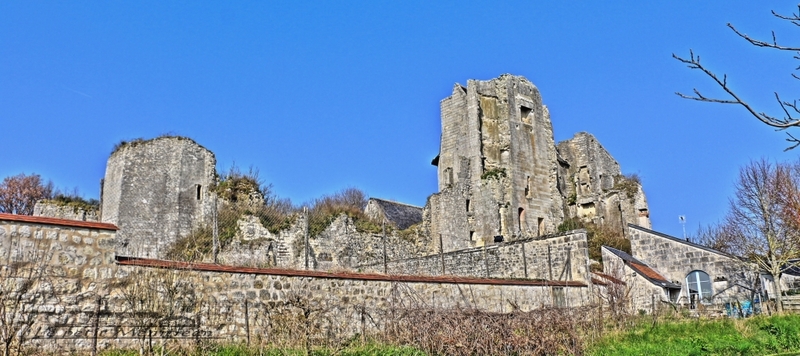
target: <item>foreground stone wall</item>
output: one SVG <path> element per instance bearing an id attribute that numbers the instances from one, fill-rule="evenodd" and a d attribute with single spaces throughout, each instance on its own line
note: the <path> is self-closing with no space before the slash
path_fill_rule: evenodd
<path id="1" fill-rule="evenodd" d="M 19 341 L 35 343 L 56 335 L 55 325 L 75 325 L 85 323 L 85 311 L 96 311 L 97 299 L 111 294 L 114 282 L 120 277 L 114 258 L 114 242 L 116 227 L 110 224 L 66 220 L 43 217 L 0 214 L 0 302 L 4 307 L 5 316 L 2 328 L 23 336 Z M 83 341 L 75 340 L 83 347 L 89 346 Z M 14 319 L 17 323 L 6 323 Z"/>
<path id="2" fill-rule="evenodd" d="M 356 334 L 380 330 L 405 308 L 427 309 L 474 308 L 489 312 L 528 311 L 547 306 L 580 306 L 593 302 L 588 284 L 572 281 L 550 282 L 533 280 L 461 279 L 450 277 L 397 276 L 374 274 L 355 274 L 279 269 L 261 269 L 208 264 L 193 264 L 152 259 L 114 257 L 116 226 L 108 224 L 0 214 L 0 256 L 4 277 L 0 282 L 4 297 L 22 293 L 20 309 L 6 311 L 25 316 L 18 329 L 16 342 L 29 347 L 62 351 L 112 348 L 138 348 L 166 342 L 189 343 L 212 340 L 231 342 L 267 342 L 292 326 L 296 332 L 306 326 L 285 324 L 305 317 L 313 328 L 313 337 L 337 342 Z M 20 286 L 29 280 L 29 289 L 21 290 Z"/>
<path id="3" fill-rule="evenodd" d="M 392 274 L 425 275 L 435 276 L 439 275 L 472 276 L 491 278 L 514 278 L 559 281 L 573 281 L 588 282 L 590 279 L 588 267 L 588 247 L 585 230 L 577 230 L 538 239 L 534 238 L 487 246 L 400 260 L 395 260 L 387 262 L 387 271 Z M 383 264 L 365 264 L 357 268 L 366 271 L 382 272 Z"/>

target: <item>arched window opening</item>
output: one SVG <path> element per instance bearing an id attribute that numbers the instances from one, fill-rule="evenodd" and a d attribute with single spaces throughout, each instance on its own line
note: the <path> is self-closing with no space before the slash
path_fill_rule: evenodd
<path id="1" fill-rule="evenodd" d="M 697 302 L 706 303 L 710 303 L 713 292 L 710 276 L 703 271 L 696 270 L 691 272 L 686 276 L 687 292 L 690 302 L 690 306 L 692 309 L 696 307 Z"/>

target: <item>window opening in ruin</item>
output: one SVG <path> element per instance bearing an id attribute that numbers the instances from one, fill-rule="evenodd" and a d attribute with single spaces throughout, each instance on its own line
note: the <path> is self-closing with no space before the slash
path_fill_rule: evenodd
<path id="1" fill-rule="evenodd" d="M 690 302 L 690 308 L 693 309 L 696 307 L 696 302 L 706 303 L 710 303 L 713 292 L 710 276 L 702 270 L 696 270 L 689 273 L 686 277 L 687 292 Z"/>
<path id="2" fill-rule="evenodd" d="M 552 287 L 552 289 L 553 303 L 555 307 L 566 307 L 566 301 L 564 287 Z"/>
<path id="3" fill-rule="evenodd" d="M 542 236 L 544 233 L 544 218 L 539 217 L 537 222 L 538 232 L 537 231 L 538 235 L 536 236 Z"/>
<path id="4" fill-rule="evenodd" d="M 521 121 L 527 124 L 531 124 L 531 119 L 530 115 L 533 109 L 522 106 L 520 108 L 520 117 Z"/>
<path id="5" fill-rule="evenodd" d="M 202 185 L 198 184 L 196 186 L 196 200 L 200 200 L 201 198 L 201 186 Z"/>
<path id="6" fill-rule="evenodd" d="M 469 231 L 469 237 L 470 241 L 475 241 L 475 231 Z"/>
<path id="7" fill-rule="evenodd" d="M 502 205 L 500 205 L 498 210 L 499 226 L 499 234 L 502 234 L 506 232 L 506 226 L 507 220 L 506 222 L 506 217 L 504 216 L 505 210 Z"/>
<path id="8" fill-rule="evenodd" d="M 467 212 L 471 212 L 471 203 L 470 199 L 467 199 L 466 202 L 466 210 Z"/>
<path id="9" fill-rule="evenodd" d="M 526 184 L 524 192 L 526 197 L 529 198 L 530 196 L 531 185 L 531 181 L 530 176 L 527 176 L 526 180 Z"/>
<path id="10" fill-rule="evenodd" d="M 523 230 L 523 224 L 525 221 L 525 213 L 524 208 L 520 207 L 519 209 L 518 207 L 518 230 L 520 233 L 525 230 Z"/>

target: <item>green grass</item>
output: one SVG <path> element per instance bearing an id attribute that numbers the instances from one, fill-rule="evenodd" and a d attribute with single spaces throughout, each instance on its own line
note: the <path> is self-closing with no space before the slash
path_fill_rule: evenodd
<path id="1" fill-rule="evenodd" d="M 800 315 L 784 315 L 786 316 L 758 317 L 742 320 L 721 319 L 713 320 L 683 319 L 673 320 L 660 320 L 654 328 L 649 318 L 643 318 L 640 323 L 625 330 L 609 333 L 586 350 L 586 355 L 600 356 L 605 355 L 794 355 L 800 356 Z M 410 347 L 373 343 L 354 342 L 341 349 L 313 348 L 312 355 L 326 356 L 339 355 L 351 356 L 370 355 L 412 356 L 425 355 L 422 351 Z M 186 350 L 182 352 L 171 352 L 170 355 L 250 356 L 257 355 L 306 355 L 305 350 L 299 349 L 257 348 L 234 344 L 206 346 L 200 350 Z M 100 354 L 104 356 L 131 356 L 138 355 L 137 351 L 123 350 L 108 350 Z"/>
<path id="2" fill-rule="evenodd" d="M 643 324 L 623 332 L 609 335 L 587 349 L 587 355 L 765 355 L 773 354 L 790 355 L 800 355 L 800 315 L 787 315 L 786 316 L 758 317 L 745 320 L 692 320 L 659 322 L 655 327 Z"/>

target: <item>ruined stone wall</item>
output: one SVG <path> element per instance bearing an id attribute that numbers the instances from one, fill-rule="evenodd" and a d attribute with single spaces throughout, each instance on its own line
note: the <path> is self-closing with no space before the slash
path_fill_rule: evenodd
<path id="1" fill-rule="evenodd" d="M 126 255 L 162 257 L 173 242 L 186 235 L 201 224 L 208 222 L 213 210 L 213 195 L 209 189 L 215 184 L 215 157 L 212 153 L 188 138 L 176 137 L 160 137 L 145 141 L 139 140 L 121 144 L 109 158 L 102 190 L 101 207 L 102 221 L 115 224 L 119 227 L 118 240 L 118 253 Z"/>
<path id="2" fill-rule="evenodd" d="M 43 200 L 35 203 L 33 215 L 38 216 L 48 217 L 71 220 L 84 221 L 91 221 L 96 222 L 100 221 L 99 210 L 98 208 L 88 208 L 52 201 Z"/>
<path id="3" fill-rule="evenodd" d="M 565 211 L 568 217 L 577 217 L 586 222 L 607 223 L 619 227 L 620 231 L 629 223 L 635 224 L 648 228 L 650 227 L 649 210 L 646 199 L 640 183 L 629 179 L 623 176 L 618 163 L 599 142 L 594 136 L 585 132 L 579 132 L 571 139 L 559 143 L 557 147 L 559 155 L 567 163 L 560 166 L 561 189 L 565 197 Z"/>
<path id="4" fill-rule="evenodd" d="M 472 277 L 533 279 L 539 280 L 588 282 L 588 247 L 585 230 L 577 230 L 563 234 L 537 239 L 528 239 L 493 245 L 400 260 L 393 260 L 387 263 L 387 273 L 409 275 L 446 275 Z M 383 272 L 383 264 L 365 264 L 358 267 L 360 271 Z"/>
<path id="5" fill-rule="evenodd" d="M 556 154 L 551 122 L 546 108 L 542 103 L 540 94 L 534 85 L 522 77 L 505 75 L 488 81 L 469 80 L 466 88 L 457 85 L 450 97 L 442 101 L 442 139 L 438 164 L 440 192 L 429 200 L 431 234 L 436 237 L 441 234 L 444 246 L 454 249 L 494 243 L 495 236 L 502 236 L 507 241 L 554 232 L 556 227 L 563 219 L 561 197 L 558 193 Z"/>
<path id="6" fill-rule="evenodd" d="M 758 275 L 751 264 L 743 262 L 737 258 L 709 248 L 636 226 L 629 225 L 627 236 L 631 242 L 631 254 L 636 258 L 646 262 L 666 278 L 682 286 L 681 295 L 678 303 L 685 304 L 689 302 L 686 281 L 686 277 L 691 271 L 700 270 L 708 274 L 712 282 L 713 293 L 715 297 L 714 302 L 723 302 L 728 298 L 749 299 L 749 292 L 736 284 L 747 286 L 752 288 Z"/>
<path id="7" fill-rule="evenodd" d="M 411 231 L 400 231 L 387 227 L 386 233 L 358 231 L 352 219 L 343 213 L 317 236 L 309 237 L 309 253 L 308 268 L 312 270 L 352 270 L 362 264 L 383 264 L 384 260 L 388 261 L 435 253 L 429 249 L 431 244 L 425 235 Z M 239 222 L 240 234 L 232 244 L 224 248 L 219 255 L 219 262 L 239 266 L 272 267 L 304 269 L 306 264 L 305 249 L 305 218 L 300 214 L 291 227 L 274 234 L 263 227 L 256 217 L 246 216 Z"/>

